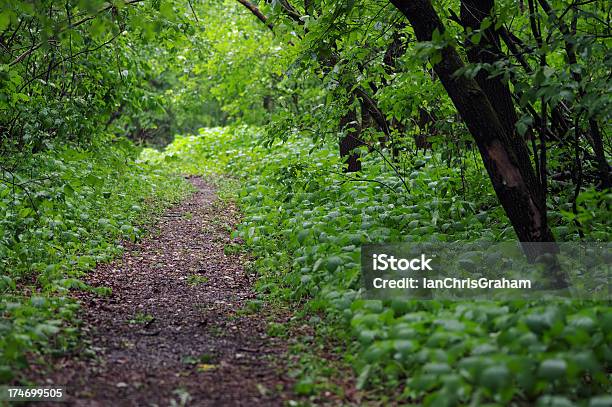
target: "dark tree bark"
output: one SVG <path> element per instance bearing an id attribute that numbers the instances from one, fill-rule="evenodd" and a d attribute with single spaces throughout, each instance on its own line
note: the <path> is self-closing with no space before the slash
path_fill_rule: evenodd
<path id="1" fill-rule="evenodd" d="M 406 50 L 406 46 L 403 40 L 400 32 L 405 26 L 405 24 L 400 24 L 397 28 L 392 37 L 392 41 L 385 52 L 383 59 L 384 69 L 387 74 L 391 74 L 395 72 L 397 59 L 403 55 Z M 383 83 L 387 85 L 387 82 L 383 77 Z"/>
<path id="2" fill-rule="evenodd" d="M 538 185 L 534 184 L 535 176 L 530 166 L 526 168 L 518 158 L 513 147 L 515 141 L 507 133 L 488 97 L 475 80 L 464 76 L 454 76 L 455 72 L 464 67 L 462 60 L 456 50 L 452 46 L 447 46 L 440 51 L 443 59 L 433 67 L 476 142 L 496 193 L 509 218 L 520 242 L 553 242 L 554 238 L 547 225 L 546 210 L 541 204 L 537 191 Z M 429 0 L 390 0 L 405 15 L 411 24 L 419 41 L 431 41 L 434 31 L 443 33 L 445 28 Z M 531 253 L 529 247 L 525 246 L 527 256 L 532 260 L 540 253 Z M 550 244 L 551 251 L 555 251 L 554 244 Z M 533 173 L 526 177 L 529 172 Z"/>
<path id="3" fill-rule="evenodd" d="M 498 78 L 489 78 L 490 74 L 487 70 L 480 70 L 475 78 L 478 83 L 489 99 L 507 133 L 514 134 L 516 123 L 518 119 L 508 86 Z M 476 63 L 492 64 L 499 60 L 501 50 L 498 33 L 494 30 L 493 25 L 485 30 L 478 44 L 467 41 L 466 52 L 469 63 Z M 494 0 L 461 0 L 461 9 L 460 16 L 463 27 L 474 31 L 479 30 L 484 19 L 490 16 L 494 5 Z"/>
<path id="4" fill-rule="evenodd" d="M 376 101 L 361 87 L 356 87 L 352 92 L 354 96 L 358 98 L 360 102 L 362 107 L 366 112 L 366 114 L 370 116 L 373 127 L 384 133 L 385 137 L 383 138 L 386 139 L 390 136 L 390 130 L 389 125 L 386 119 L 384 113 L 380 109 Z"/>
<path id="5" fill-rule="evenodd" d="M 340 140 L 339 145 L 340 156 L 343 162 L 348 165 L 343 170 L 346 172 L 356 172 L 361 170 L 361 162 L 358 154 L 354 150 L 364 144 L 360 137 L 361 130 L 359 125 L 357 122 L 357 116 L 354 108 L 350 108 L 340 120 L 340 129 L 346 133 Z"/>
<path id="6" fill-rule="evenodd" d="M 514 105 L 512 94 L 508 85 L 499 77 L 491 77 L 489 70 L 483 69 L 477 73 L 475 80 L 486 95 L 511 141 L 510 147 L 514 150 L 518 160 L 522 175 L 533 188 L 533 193 L 539 203 L 540 210 L 546 211 L 546 190 L 533 170 L 528 149 L 524 141 L 516 132 L 516 124 L 518 117 Z M 499 34 L 494 27 L 493 21 L 489 28 L 485 29 L 477 45 L 469 41 L 466 45 L 466 53 L 469 62 L 475 64 L 481 63 L 491 65 L 500 60 L 502 53 Z M 461 0 L 461 9 L 460 14 L 461 22 L 465 29 L 469 29 L 473 31 L 479 30 L 485 18 L 491 17 L 494 5 L 494 0 Z"/>

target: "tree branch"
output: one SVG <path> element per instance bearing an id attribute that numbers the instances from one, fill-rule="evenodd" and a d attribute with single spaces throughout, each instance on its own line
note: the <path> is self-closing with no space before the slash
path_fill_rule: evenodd
<path id="1" fill-rule="evenodd" d="M 274 25 L 270 22 L 269 23 L 269 18 L 260 11 L 258 7 L 249 1 L 247 0 L 236 0 L 245 7 L 262 22 L 273 32 Z"/>

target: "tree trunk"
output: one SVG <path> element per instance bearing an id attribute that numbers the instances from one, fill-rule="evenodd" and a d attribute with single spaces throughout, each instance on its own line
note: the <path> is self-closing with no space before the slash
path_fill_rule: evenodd
<path id="1" fill-rule="evenodd" d="M 542 207 L 537 193 L 538 185 L 534 183 L 535 175 L 527 177 L 523 175 L 532 172 L 531 166 L 525 168 L 512 147 L 515 141 L 507 133 L 487 96 L 475 80 L 464 76 L 454 76 L 455 72 L 464 66 L 456 50 L 449 45 L 441 50 L 442 61 L 434 65 L 435 71 L 475 140 L 496 193 L 509 218 L 520 242 L 553 242 L 554 238 L 546 223 L 546 210 Z M 444 33 L 444 26 L 431 4 L 430 0 L 390 0 L 405 15 L 411 24 L 419 41 L 431 41 L 434 31 Z M 524 246 L 531 261 L 539 254 L 531 252 L 529 246 Z M 553 243 L 550 251 L 555 251 Z"/>
<path id="2" fill-rule="evenodd" d="M 536 199 L 540 210 L 546 212 L 546 191 L 533 170 L 528 149 L 524 141 L 516 132 L 516 124 L 518 117 L 515 109 L 511 92 L 507 84 L 499 77 L 490 77 L 490 72 L 482 68 L 475 77 L 477 83 L 486 95 L 511 142 L 509 146 L 515 152 L 522 175 L 528 184 L 533 187 L 532 194 Z M 491 25 L 481 33 L 481 38 L 477 45 L 468 40 L 466 47 L 466 53 L 469 62 L 475 64 L 493 64 L 499 60 L 502 53 L 499 34 L 494 27 L 495 23 L 493 20 Z M 473 31 L 479 30 L 485 18 L 491 17 L 494 5 L 494 0 L 461 0 L 461 7 L 460 16 L 462 24 L 467 31 L 468 27 Z M 546 217 L 542 220 L 546 222 Z"/>
<path id="3" fill-rule="evenodd" d="M 358 154 L 354 150 L 363 144 L 363 143 L 360 137 L 360 130 L 355 110 L 351 106 L 349 109 L 340 120 L 340 129 L 346 134 L 340 139 L 339 148 L 340 156 L 343 162 L 348 165 L 342 169 L 346 172 L 356 172 L 361 170 L 361 162 Z"/>
<path id="4" fill-rule="evenodd" d="M 510 91 L 507 85 L 498 78 L 489 78 L 490 74 L 487 70 L 480 70 L 475 78 L 482 89 L 488 97 L 502 124 L 508 134 L 514 134 L 515 126 L 518 119 L 514 107 Z M 468 41 L 466 45 L 466 52 L 469 62 L 475 64 L 479 63 L 492 64 L 499 60 L 501 52 L 498 33 L 491 26 L 484 31 L 478 44 Z M 463 27 L 474 31 L 479 30 L 484 19 L 491 16 L 494 0 L 461 0 L 461 9 L 460 16 Z"/>

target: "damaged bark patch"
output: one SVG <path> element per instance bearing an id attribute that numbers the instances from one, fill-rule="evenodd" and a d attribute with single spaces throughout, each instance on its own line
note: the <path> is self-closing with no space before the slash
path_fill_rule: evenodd
<path id="1" fill-rule="evenodd" d="M 517 167 L 511 163 L 507 152 L 502 144 L 496 139 L 487 149 L 490 159 L 496 165 L 498 173 L 501 178 L 501 182 L 508 188 L 514 188 L 522 186 L 522 177 Z"/>

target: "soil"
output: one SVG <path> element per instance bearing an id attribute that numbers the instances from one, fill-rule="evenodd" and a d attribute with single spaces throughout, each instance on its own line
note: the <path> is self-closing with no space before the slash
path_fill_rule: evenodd
<path id="1" fill-rule="evenodd" d="M 85 281 L 94 286 L 110 287 L 113 293 L 104 297 L 87 291 L 79 294 L 85 342 L 89 343 L 88 352 L 54 361 L 53 371 L 40 376 L 42 383 L 67 386 L 67 404 L 78 406 L 163 406 L 173 405 L 222 406 L 285 405 L 290 395 L 291 383 L 284 373 L 280 362 L 285 356 L 286 346 L 281 339 L 266 336 L 266 327 L 271 315 L 258 312 L 244 312 L 249 301 L 256 298 L 252 286 L 255 278 L 244 271 L 245 259 L 229 236 L 237 222 L 238 214 L 235 207 L 219 200 L 213 187 L 200 178 L 190 178 L 196 190 L 192 196 L 166 212 L 157 223 L 149 237 L 136 244 L 127 245 L 123 257 L 111 263 L 101 264 L 86 277 Z M 275 315 L 276 321 L 282 321 L 283 316 Z"/>

